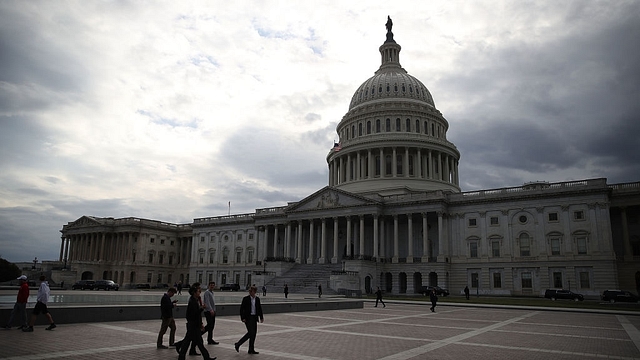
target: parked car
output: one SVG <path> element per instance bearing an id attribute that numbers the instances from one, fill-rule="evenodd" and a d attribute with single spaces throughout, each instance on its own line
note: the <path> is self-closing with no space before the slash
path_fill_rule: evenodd
<path id="1" fill-rule="evenodd" d="M 600 298 L 604 301 L 607 301 L 612 303 L 617 302 L 628 302 L 637 303 L 640 299 L 639 297 L 632 293 L 628 291 L 616 290 L 605 290 Z"/>
<path id="2" fill-rule="evenodd" d="M 95 281 L 93 280 L 81 280 L 76 282 L 76 283 L 72 285 L 72 290 L 76 290 L 78 289 L 83 290 L 87 289 L 88 290 L 93 290 L 94 288 Z"/>
<path id="3" fill-rule="evenodd" d="M 565 299 L 577 301 L 583 301 L 585 297 L 581 294 L 575 293 L 569 290 L 559 289 L 546 289 L 544 297 L 552 300 L 561 299 Z"/>
<path id="4" fill-rule="evenodd" d="M 431 293 L 434 288 L 436 292 L 436 295 L 441 296 L 447 296 L 450 294 L 449 291 L 438 286 L 422 286 L 421 289 L 420 293 L 426 296 L 427 296 Z"/>
<path id="5" fill-rule="evenodd" d="M 105 291 L 113 290 L 118 291 L 119 289 L 119 285 L 113 281 L 111 280 L 97 280 L 94 285 L 94 289 L 99 290 L 107 290 Z"/>
<path id="6" fill-rule="evenodd" d="M 233 291 L 239 291 L 240 287 L 239 284 L 231 283 L 227 283 L 229 284 L 224 284 L 220 286 L 220 290 L 222 291 L 226 290 Z"/>

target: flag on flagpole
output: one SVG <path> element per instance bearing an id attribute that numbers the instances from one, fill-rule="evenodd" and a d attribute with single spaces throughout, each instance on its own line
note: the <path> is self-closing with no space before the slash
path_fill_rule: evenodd
<path id="1" fill-rule="evenodd" d="M 342 148 L 340 143 L 338 143 L 334 142 L 334 144 L 333 151 L 337 151 L 336 152 L 341 150 Z"/>

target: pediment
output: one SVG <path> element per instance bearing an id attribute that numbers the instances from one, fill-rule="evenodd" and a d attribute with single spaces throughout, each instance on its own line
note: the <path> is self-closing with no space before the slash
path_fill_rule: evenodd
<path id="1" fill-rule="evenodd" d="M 90 216 L 83 216 L 78 219 L 68 224 L 67 228 L 94 226 L 104 225 L 102 223 L 95 218 Z"/>
<path id="2" fill-rule="evenodd" d="M 287 211 L 306 211 L 339 208 L 364 206 L 373 205 L 379 205 L 379 203 L 373 200 L 354 194 L 345 191 L 330 187 L 326 187 L 322 189 L 304 199 L 287 209 Z"/>

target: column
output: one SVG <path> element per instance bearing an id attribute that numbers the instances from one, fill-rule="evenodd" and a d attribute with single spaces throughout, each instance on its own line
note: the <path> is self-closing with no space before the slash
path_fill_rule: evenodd
<path id="1" fill-rule="evenodd" d="M 360 240 L 360 244 L 359 257 L 362 258 L 365 254 L 365 245 L 364 228 L 365 222 L 364 215 L 360 215 L 359 217 L 360 229 L 360 234 L 359 232 Z"/>
<path id="2" fill-rule="evenodd" d="M 411 214 L 407 214 L 408 222 L 408 246 L 407 263 L 413 263 L 413 235 L 412 220 L 413 214 L 409 213 Z"/>
<path id="3" fill-rule="evenodd" d="M 309 255 L 307 261 L 308 264 L 313 264 L 314 262 L 314 223 L 312 218 L 309 222 Z"/>
<path id="4" fill-rule="evenodd" d="M 379 258 L 378 247 L 379 240 L 378 238 L 379 234 L 379 230 L 378 215 L 374 213 L 373 225 L 373 229 L 374 233 L 373 238 L 373 259 L 374 257 L 376 262 L 378 262 L 379 261 L 378 256 Z"/>
<path id="5" fill-rule="evenodd" d="M 379 238 L 380 244 L 380 249 L 379 254 L 380 252 L 380 258 L 383 259 L 386 257 L 386 253 L 385 248 L 386 247 L 385 240 L 385 220 L 384 216 L 381 216 L 380 221 L 380 240 Z"/>
<path id="6" fill-rule="evenodd" d="M 386 172 L 385 165 L 386 167 L 385 161 L 383 148 L 381 148 L 380 151 L 380 176 L 381 178 L 385 176 Z"/>
<path id="7" fill-rule="evenodd" d="M 394 226 L 393 231 L 393 239 L 394 243 L 393 244 L 394 248 L 394 252 L 392 260 L 393 263 L 398 263 L 399 252 L 398 231 L 398 215 L 393 215 L 393 222 Z"/>
<path id="8" fill-rule="evenodd" d="M 355 180 L 361 180 L 362 176 L 361 161 L 361 155 L 359 151 L 356 158 L 357 164 L 356 169 Z"/>
<path id="9" fill-rule="evenodd" d="M 422 160 L 421 151 L 419 148 L 417 151 L 417 173 L 416 177 L 422 178 L 424 177 L 422 171 Z"/>
<path id="10" fill-rule="evenodd" d="M 397 177 L 397 158 L 396 149 L 394 146 L 392 149 L 392 177 Z"/>
<path id="11" fill-rule="evenodd" d="M 351 217 L 349 216 L 347 216 L 347 237 L 346 242 L 347 242 L 346 246 L 347 252 L 346 254 L 348 258 L 349 257 L 352 255 L 351 252 Z"/>
<path id="12" fill-rule="evenodd" d="M 430 255 L 430 250 L 428 236 L 428 228 L 427 213 L 422 213 L 422 220 L 423 248 L 422 262 L 428 262 Z"/>
<path id="13" fill-rule="evenodd" d="M 338 174 L 338 184 L 342 183 L 342 179 L 345 177 L 344 172 L 343 159 L 342 155 L 339 159 L 339 170 L 337 176 Z"/>
<path id="14" fill-rule="evenodd" d="M 70 260 L 69 257 L 69 253 L 71 244 L 70 239 L 68 236 L 66 239 L 66 243 L 64 256 L 63 260 L 66 262 Z"/>
<path id="15" fill-rule="evenodd" d="M 344 181 L 348 182 L 351 181 L 352 176 L 352 169 L 351 154 L 347 155 L 347 161 L 346 180 Z"/>
<path id="16" fill-rule="evenodd" d="M 62 262 L 63 260 L 63 254 L 65 242 L 65 237 L 63 236 L 61 236 L 61 244 L 60 248 L 59 261 Z"/>
<path id="17" fill-rule="evenodd" d="M 368 150 L 367 161 L 367 179 L 369 179 L 373 178 L 373 170 L 374 172 L 373 166 L 372 153 L 371 149 Z"/>
<path id="18" fill-rule="evenodd" d="M 326 263 L 326 219 L 322 217 L 321 228 L 321 247 L 320 252 L 321 252 L 320 256 L 319 263 L 324 264 Z"/>
<path id="19" fill-rule="evenodd" d="M 334 264 L 338 262 L 338 236 L 339 232 L 338 225 L 338 218 L 334 216 L 333 221 L 334 219 L 333 236 L 333 256 L 331 262 Z"/>
<path id="20" fill-rule="evenodd" d="M 438 214 L 438 252 L 439 250 L 438 257 L 438 261 L 444 261 L 444 257 L 443 230 L 443 212 L 439 211 Z"/>
<path id="21" fill-rule="evenodd" d="M 403 161 L 403 176 L 405 177 L 409 177 L 409 150 L 407 146 L 405 149 L 405 155 Z"/>
<path id="22" fill-rule="evenodd" d="M 299 250 L 300 248 L 301 254 L 300 260 L 302 264 L 302 262 L 304 258 L 304 253 L 302 245 L 302 221 L 298 221 L 298 224 L 296 232 L 296 242 L 298 245 Z"/>
<path id="23" fill-rule="evenodd" d="M 286 224 L 285 231 L 284 240 L 283 257 L 287 258 L 290 257 L 290 253 L 291 237 L 292 239 L 291 232 L 291 222 L 287 222 Z"/>

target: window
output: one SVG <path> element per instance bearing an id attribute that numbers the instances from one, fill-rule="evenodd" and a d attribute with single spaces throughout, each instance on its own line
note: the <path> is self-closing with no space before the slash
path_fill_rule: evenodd
<path id="1" fill-rule="evenodd" d="M 367 127 L 366 132 L 367 134 L 371 134 L 371 121 L 367 121 Z"/>
<path id="2" fill-rule="evenodd" d="M 150 238 L 150 243 L 154 243 L 155 241 L 155 239 L 154 238 Z"/>
<path id="3" fill-rule="evenodd" d="M 396 121 L 396 131 L 399 132 L 401 131 L 401 122 L 400 118 L 397 118 Z"/>
<path id="4" fill-rule="evenodd" d="M 159 264 L 163 264 L 164 259 L 164 255 L 163 254 L 159 254 L 158 262 Z"/>
<path id="5" fill-rule="evenodd" d="M 375 175 L 380 177 L 381 171 L 380 164 L 381 166 L 380 160 L 380 156 L 375 156 Z"/>
<path id="6" fill-rule="evenodd" d="M 386 121 L 385 126 L 386 124 L 386 130 L 384 131 L 389 132 L 391 131 L 390 119 L 387 118 Z"/>
<path id="7" fill-rule="evenodd" d="M 561 251 L 560 250 L 560 238 L 556 237 L 554 237 L 550 239 L 551 245 L 551 254 L 554 255 L 560 255 Z"/>
<path id="8" fill-rule="evenodd" d="M 493 275 L 493 287 L 496 288 L 501 288 L 501 273 L 497 272 L 494 272 Z"/>
<path id="9" fill-rule="evenodd" d="M 563 288 L 562 273 L 560 272 L 553 272 L 552 276 L 553 280 L 553 284 L 554 288 L 559 288 L 559 289 Z"/>
<path id="10" fill-rule="evenodd" d="M 173 240 L 171 240 L 170 243 L 171 246 L 174 246 L 175 245 L 175 241 Z"/>
<path id="11" fill-rule="evenodd" d="M 398 175 L 402 175 L 403 173 L 403 166 L 402 168 L 403 162 L 402 155 L 398 155 L 400 154 L 396 155 L 396 174 Z"/>
<path id="12" fill-rule="evenodd" d="M 435 128 L 433 122 L 431 125 L 431 136 L 435 136 Z"/>
<path id="13" fill-rule="evenodd" d="M 412 155 L 409 155 L 408 160 L 408 170 L 409 174 L 407 175 L 413 176 L 414 174 L 413 157 Z"/>
<path id="14" fill-rule="evenodd" d="M 558 213 L 554 212 L 555 213 L 549 213 L 548 216 L 548 221 L 551 222 L 557 222 L 558 220 Z"/>
<path id="15" fill-rule="evenodd" d="M 587 237 L 583 235 L 576 237 L 578 255 L 579 254 L 587 254 Z"/>
<path id="16" fill-rule="evenodd" d="M 531 289 L 533 288 L 532 283 L 532 276 L 531 272 L 523 272 L 521 275 L 521 283 L 522 289 Z"/>
<path id="17" fill-rule="evenodd" d="M 524 233 L 519 236 L 520 243 L 520 256 L 531 256 L 530 246 L 531 246 L 529 235 L 525 233 Z"/>
<path id="18" fill-rule="evenodd" d="M 479 274 L 477 273 L 471 273 L 471 287 L 474 288 L 478 288 L 479 286 Z"/>
<path id="19" fill-rule="evenodd" d="M 169 255 L 168 260 L 168 264 L 171 265 L 173 264 L 173 255 Z"/>
<path id="20" fill-rule="evenodd" d="M 164 239 L 161 239 L 160 243 L 162 244 L 160 245 L 164 245 L 165 241 Z"/>
<path id="21" fill-rule="evenodd" d="M 226 247 L 223 251 L 223 264 L 227 264 L 228 262 L 229 251 Z"/>
<path id="22" fill-rule="evenodd" d="M 527 217 L 525 215 L 521 215 L 519 218 L 519 222 L 523 224 L 525 224 L 527 221 Z"/>
<path id="23" fill-rule="evenodd" d="M 251 240 L 255 239 L 254 238 L 254 234 L 252 233 L 251 233 L 248 235 L 248 239 Z"/>
<path id="24" fill-rule="evenodd" d="M 490 217 L 490 225 L 494 226 L 499 225 L 499 218 L 497 217 Z"/>
<path id="25" fill-rule="evenodd" d="M 477 219 L 475 218 L 472 218 L 468 219 L 468 225 L 469 227 L 473 227 L 477 226 Z"/>
<path id="26" fill-rule="evenodd" d="M 200 241 L 201 243 L 205 242 L 205 237 L 203 236 L 200 237 Z"/>
<path id="27" fill-rule="evenodd" d="M 242 251 L 237 251 L 236 254 L 236 261 L 234 262 L 238 263 L 242 263 Z"/>
<path id="28" fill-rule="evenodd" d="M 415 127 L 415 131 L 416 133 L 420 133 L 420 120 L 416 120 Z"/>
<path id="29" fill-rule="evenodd" d="M 162 277 L 163 277 L 161 273 L 159 273 L 157 277 L 157 282 L 158 284 L 162 283 Z"/>
<path id="30" fill-rule="evenodd" d="M 469 243 L 469 253 L 471 258 L 477 258 L 478 256 L 478 245 L 477 241 L 473 241 Z"/>
<path id="31" fill-rule="evenodd" d="M 406 123 L 405 125 L 406 127 L 405 131 L 407 132 L 411 132 L 411 123 L 410 119 L 406 119 Z"/>
<path id="32" fill-rule="evenodd" d="M 253 257 L 254 251 L 251 249 L 249 249 L 247 253 L 247 263 L 252 263 L 254 262 Z"/>
<path id="33" fill-rule="evenodd" d="M 355 129 L 355 125 L 352 125 L 351 130 L 351 134 L 352 138 L 355 138 L 355 133 L 356 135 Z"/>
<path id="34" fill-rule="evenodd" d="M 147 277 L 147 283 L 151 283 L 152 281 L 152 274 L 153 276 L 152 272 L 148 272 Z"/>
<path id="35" fill-rule="evenodd" d="M 588 289 L 591 288 L 590 283 L 590 279 L 589 272 L 584 271 L 579 273 L 580 288 L 584 289 Z"/>
<path id="36" fill-rule="evenodd" d="M 378 118 L 376 121 L 376 133 L 379 133 L 381 130 L 381 126 L 380 121 Z"/>
<path id="37" fill-rule="evenodd" d="M 202 252 L 200 253 L 199 254 L 199 262 L 200 264 L 204 264 L 204 253 Z"/>
<path id="38" fill-rule="evenodd" d="M 391 155 L 386 155 L 385 158 L 385 169 L 386 175 L 391 175 L 392 173 L 392 159 Z"/>
<path id="39" fill-rule="evenodd" d="M 215 259 L 215 252 L 210 252 L 209 255 L 209 264 L 213 264 Z"/>
<path id="40" fill-rule="evenodd" d="M 153 263 L 153 253 L 149 253 L 148 256 L 148 263 L 151 264 Z"/>
<path id="41" fill-rule="evenodd" d="M 238 233 L 240 234 L 237 234 L 237 240 L 239 240 L 239 241 L 243 239 L 242 233 Z"/>
<path id="42" fill-rule="evenodd" d="M 362 136 L 363 134 L 363 128 L 362 123 L 359 123 L 358 126 L 358 136 Z"/>
<path id="43" fill-rule="evenodd" d="M 492 252 L 492 256 L 495 257 L 500 257 L 500 241 L 498 240 L 492 240 L 491 242 Z"/>
<path id="44" fill-rule="evenodd" d="M 574 220 L 583 220 L 585 219 L 584 214 L 584 212 L 580 210 L 581 211 L 575 211 L 574 214 Z"/>

